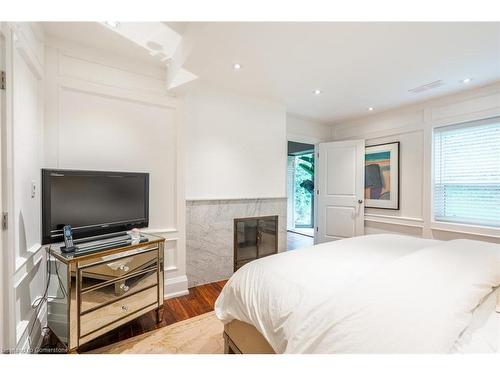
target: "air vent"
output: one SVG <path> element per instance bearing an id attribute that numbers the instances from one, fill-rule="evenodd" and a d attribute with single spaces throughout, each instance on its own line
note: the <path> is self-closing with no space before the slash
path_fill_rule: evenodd
<path id="1" fill-rule="evenodd" d="M 442 80 L 438 80 L 409 90 L 408 91 L 417 94 L 415 93 L 419 93 L 432 89 L 434 89 L 443 85 L 444 85 L 444 82 Z"/>

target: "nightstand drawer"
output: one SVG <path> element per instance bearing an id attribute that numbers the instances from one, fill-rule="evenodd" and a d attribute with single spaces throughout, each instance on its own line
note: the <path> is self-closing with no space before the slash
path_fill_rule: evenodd
<path id="1" fill-rule="evenodd" d="M 78 265 L 81 271 L 82 277 L 83 288 L 86 288 L 85 284 L 94 280 L 110 280 L 116 278 L 122 277 L 134 272 L 151 267 L 157 264 L 158 258 L 158 252 L 156 248 L 144 252 L 129 256 L 107 260 L 106 257 L 102 257 L 102 262 L 84 266 Z"/>
<path id="2" fill-rule="evenodd" d="M 82 291 L 80 301 L 81 305 L 80 312 L 84 313 L 90 310 L 95 309 L 101 306 L 107 305 L 117 300 L 128 296 L 150 287 L 154 286 L 158 284 L 158 271 L 157 267 L 142 270 L 135 273 L 128 278 L 114 279 L 112 281 L 98 284 L 92 288 Z"/>
<path id="3" fill-rule="evenodd" d="M 155 286 L 110 304 L 87 313 L 82 314 L 80 317 L 80 332 L 79 337 L 83 337 L 112 323 L 123 319 L 137 311 L 154 304 L 158 304 L 158 287 Z"/>

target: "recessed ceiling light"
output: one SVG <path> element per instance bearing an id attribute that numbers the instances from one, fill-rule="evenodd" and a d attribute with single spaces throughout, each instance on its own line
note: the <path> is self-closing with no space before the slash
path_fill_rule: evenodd
<path id="1" fill-rule="evenodd" d="M 233 65 L 233 69 L 236 70 L 240 70 L 242 68 L 241 64 L 237 63 L 234 63 Z"/>
<path id="2" fill-rule="evenodd" d="M 468 77 L 463 79 L 460 81 L 460 83 L 465 84 L 467 84 L 471 82 L 472 80 L 472 78 Z"/>
<path id="3" fill-rule="evenodd" d="M 368 110 L 368 111 L 372 111 L 375 109 L 373 107 L 369 107 Z"/>
<path id="4" fill-rule="evenodd" d="M 105 24 L 110 27 L 114 28 L 118 28 L 120 25 L 120 23 L 116 21 L 104 21 L 104 25 Z"/>
<path id="5" fill-rule="evenodd" d="M 314 95 L 320 95 L 322 93 L 320 89 L 315 89 L 313 92 Z"/>

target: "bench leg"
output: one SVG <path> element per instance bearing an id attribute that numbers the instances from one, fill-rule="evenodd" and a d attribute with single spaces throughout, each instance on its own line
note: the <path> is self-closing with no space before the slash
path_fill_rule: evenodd
<path id="1" fill-rule="evenodd" d="M 234 354 L 234 352 L 231 348 L 228 341 L 228 339 L 224 334 L 224 354 Z"/>
<path id="2" fill-rule="evenodd" d="M 241 353 L 236 346 L 225 332 L 223 333 L 224 343 L 224 354 L 241 354 Z"/>

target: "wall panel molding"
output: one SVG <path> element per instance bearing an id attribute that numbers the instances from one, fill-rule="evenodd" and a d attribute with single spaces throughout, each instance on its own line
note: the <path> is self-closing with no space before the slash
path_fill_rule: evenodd
<path id="1" fill-rule="evenodd" d="M 365 213 L 365 222 L 375 222 L 393 225 L 400 226 L 404 226 L 422 228 L 424 227 L 424 220 L 421 218 L 406 217 L 386 215 L 382 215 Z"/>
<path id="2" fill-rule="evenodd" d="M 43 338 L 42 333 L 43 326 L 45 325 L 47 313 L 47 305 L 45 302 L 36 316 L 34 312 L 33 313 L 29 320 L 23 320 L 19 322 L 16 326 L 16 339 L 18 343 L 18 348 L 22 350 L 23 353 L 29 353 L 33 352 L 40 347 Z M 30 332 L 34 319 L 40 324 L 35 324 L 32 331 Z M 34 340 L 33 341 L 30 346 L 30 340 Z"/>
<path id="3" fill-rule="evenodd" d="M 160 134 L 168 136 L 168 140 L 147 133 L 147 124 L 143 127 L 145 137 L 155 144 L 168 143 L 169 147 L 155 148 L 159 153 L 168 157 L 161 180 L 167 188 L 163 198 L 155 203 L 150 200 L 150 204 L 160 205 L 161 209 L 156 217 L 161 221 L 150 222 L 153 226 L 144 230 L 148 233 L 155 234 L 166 238 L 165 251 L 165 293 L 187 294 L 187 281 L 183 284 L 182 279 L 185 275 L 185 232 L 183 220 L 184 200 L 184 185 L 182 171 L 183 162 L 182 115 L 183 101 L 166 94 L 164 77 L 160 78 L 155 69 L 143 66 L 144 70 L 131 63 L 114 58 L 105 53 L 101 57 L 98 51 L 76 45 L 67 46 L 64 42 L 51 40 L 46 52 L 50 63 L 47 72 L 49 79 L 46 86 L 48 105 L 46 115 L 50 126 L 46 128 L 46 143 L 53 146 L 47 150 L 45 164 L 51 167 L 63 167 L 62 159 L 68 151 L 66 147 L 62 147 L 65 137 L 76 128 L 62 128 L 72 116 L 62 105 L 74 102 L 81 95 L 86 100 L 87 106 L 96 104 L 96 117 L 102 120 L 107 112 L 102 107 L 107 99 L 110 105 L 116 105 L 120 108 L 127 105 L 122 103 L 133 103 L 132 114 L 143 110 L 150 116 L 165 110 L 166 115 L 162 117 L 166 123 Z M 118 127 L 120 117 L 112 116 L 113 126 Z M 131 137 L 128 133 L 123 135 L 129 143 Z M 110 168 L 120 162 L 111 160 Z M 140 150 L 139 145 L 135 145 L 131 150 Z M 156 176 L 160 176 L 155 163 Z M 154 125 L 163 120 L 154 120 Z M 150 129 L 161 129 L 155 125 Z M 142 130 L 136 128 L 134 134 Z M 71 159 L 65 163 L 72 164 Z"/>
<path id="4" fill-rule="evenodd" d="M 412 168 L 422 168 L 422 173 L 419 183 L 420 196 L 404 190 L 400 190 L 402 201 L 400 211 L 383 213 L 379 210 L 365 209 L 366 233 L 396 232 L 417 235 L 427 238 L 444 238 L 448 239 L 464 237 L 500 242 L 500 228 L 481 228 L 470 225 L 459 225 L 433 222 L 432 203 L 432 157 L 433 127 L 442 126 L 500 116 L 500 81 L 490 85 L 431 100 L 415 105 L 408 106 L 361 118 L 345 121 L 341 124 L 334 125 L 333 132 L 336 140 L 360 138 L 365 139 L 367 145 L 373 145 L 382 140 L 386 142 L 406 138 L 407 144 L 401 143 L 402 172 L 400 177 L 407 178 L 409 173 L 412 181 L 416 184 Z M 411 147 L 409 148 L 421 153 L 410 157 L 412 166 L 404 166 L 405 155 L 408 156 L 408 146 L 417 141 L 423 142 L 422 149 Z M 412 202 L 411 207 L 415 208 L 414 200 L 421 202 L 421 214 L 405 212 L 405 203 Z M 401 182 L 401 189 L 405 183 Z"/>
<path id="5" fill-rule="evenodd" d="M 111 86 L 105 85 L 101 83 L 83 81 L 73 77 L 60 77 L 59 82 L 59 89 L 65 89 L 77 91 L 124 100 L 126 100 L 152 106 L 158 106 L 173 109 L 177 109 L 177 100 L 170 97 L 163 97 L 147 93 L 130 91 L 122 88 L 123 87 Z"/>
<path id="6" fill-rule="evenodd" d="M 14 288 L 18 287 L 20 283 L 22 283 L 25 277 L 30 273 L 33 268 L 37 267 L 44 257 L 45 251 L 39 243 L 28 250 L 29 256 L 25 257 L 21 257 L 16 259 L 16 267 L 13 279 L 13 284 Z"/>
<path id="7" fill-rule="evenodd" d="M 52 35 L 45 36 L 45 44 L 48 48 L 60 51 L 61 54 L 81 60 L 86 61 L 126 72 L 130 72 L 137 75 L 160 81 L 165 81 L 166 75 L 166 70 L 163 66 L 149 65 L 143 61 L 127 57 L 119 56 L 112 52 L 107 50 L 97 49 L 91 46 L 86 46 L 56 37 Z"/>
<path id="8" fill-rule="evenodd" d="M 490 111 L 494 111 L 494 113 L 500 113 L 500 93 L 490 93 L 473 98 L 467 99 L 457 102 L 434 107 L 431 108 L 431 122 L 449 122 L 464 117 L 469 118 L 479 119 L 482 117 L 481 113 L 489 113 Z"/>
<path id="9" fill-rule="evenodd" d="M 37 316 L 31 306 L 33 296 L 43 294 L 45 275 L 44 252 L 40 250 L 39 237 L 39 179 L 42 149 L 43 110 L 44 50 L 43 33 L 36 23 L 26 22 L 2 23 L 2 33 L 5 37 L 6 63 L 5 70 L 7 75 L 6 106 L 4 141 L 6 152 L 7 183 L 5 191 L 7 202 L 3 210 L 9 213 L 8 231 L 5 232 L 7 253 L 6 258 L 7 264 L 6 271 L 8 275 L 5 293 L 8 306 L 5 317 L 7 334 L 3 344 L 6 349 L 16 350 L 26 347 L 23 336 L 26 328 L 36 319 L 44 325 L 46 309 L 43 304 L 40 312 Z M 34 199 L 28 194 L 30 182 L 35 182 L 36 192 Z"/>
<path id="10" fill-rule="evenodd" d="M 124 70 L 119 68 L 80 58 L 60 52 L 59 59 L 60 63 L 59 68 L 59 76 L 63 78 L 71 78 L 90 83 L 95 83 L 118 88 L 133 92 L 138 92 L 167 97 L 165 82 L 148 76 Z"/>

